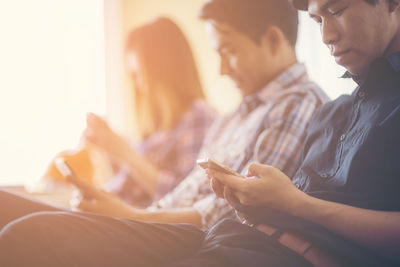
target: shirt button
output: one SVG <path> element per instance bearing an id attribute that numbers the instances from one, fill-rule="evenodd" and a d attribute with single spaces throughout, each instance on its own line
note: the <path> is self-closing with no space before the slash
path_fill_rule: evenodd
<path id="1" fill-rule="evenodd" d="M 346 135 L 344 134 L 343 133 L 340 137 L 340 141 L 343 141 L 345 139 Z"/>
<path id="2" fill-rule="evenodd" d="M 300 189 L 300 185 L 298 184 L 294 184 L 297 189 Z"/>
<path id="3" fill-rule="evenodd" d="M 325 173 L 324 173 L 322 174 L 321 175 L 322 178 L 327 178 L 329 176 Z"/>
<path id="4" fill-rule="evenodd" d="M 358 93 L 358 95 L 361 99 L 362 98 L 365 96 L 365 92 L 361 91 Z"/>

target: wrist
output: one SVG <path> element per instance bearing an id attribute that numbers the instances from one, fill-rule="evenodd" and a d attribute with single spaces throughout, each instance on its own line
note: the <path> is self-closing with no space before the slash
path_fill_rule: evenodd
<path id="1" fill-rule="evenodd" d="M 303 209 L 307 206 L 309 195 L 308 195 L 302 191 L 295 188 L 289 195 L 288 201 L 286 207 L 284 207 L 286 212 L 292 215 L 296 216 L 300 216 L 300 213 L 301 215 Z"/>

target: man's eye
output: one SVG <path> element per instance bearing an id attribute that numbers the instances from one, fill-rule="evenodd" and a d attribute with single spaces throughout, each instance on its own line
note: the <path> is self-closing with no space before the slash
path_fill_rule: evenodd
<path id="1" fill-rule="evenodd" d="M 236 51 L 234 50 L 226 50 L 225 54 L 226 53 L 228 55 L 235 55 L 236 53 Z"/>
<path id="2" fill-rule="evenodd" d="M 312 19 L 318 24 L 321 24 L 322 23 L 322 19 L 318 17 L 314 17 L 313 15 Z"/>
<path id="3" fill-rule="evenodd" d="M 342 8 L 330 11 L 328 12 L 333 16 L 338 16 L 342 14 L 345 9 L 347 9 L 347 7 L 344 7 Z"/>

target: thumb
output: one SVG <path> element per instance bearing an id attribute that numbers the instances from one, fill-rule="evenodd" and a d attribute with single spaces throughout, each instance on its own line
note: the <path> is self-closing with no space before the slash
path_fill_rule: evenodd
<path id="1" fill-rule="evenodd" d="M 83 211 L 92 212 L 96 212 L 98 206 L 96 201 L 92 201 L 84 199 L 82 199 L 77 206 L 78 209 Z"/>
<path id="2" fill-rule="evenodd" d="M 271 174 L 271 169 L 272 171 L 273 167 L 269 165 L 257 163 L 253 163 L 249 166 L 248 173 L 251 176 L 266 176 Z"/>
<path id="3" fill-rule="evenodd" d="M 211 178 L 210 183 L 211 183 L 211 187 L 214 192 L 218 197 L 222 198 L 224 197 L 223 195 L 224 187 L 217 179 Z"/>
<path id="4" fill-rule="evenodd" d="M 98 189 L 91 184 L 87 182 L 81 178 L 78 177 L 74 174 L 66 176 L 67 181 L 72 184 L 76 186 L 80 191 L 83 197 L 89 199 L 100 198 L 101 196 L 100 190 L 99 192 Z"/>

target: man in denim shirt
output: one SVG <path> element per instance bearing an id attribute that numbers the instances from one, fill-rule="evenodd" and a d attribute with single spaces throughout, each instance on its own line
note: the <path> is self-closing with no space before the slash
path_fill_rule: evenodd
<path id="1" fill-rule="evenodd" d="M 292 181 L 276 168 L 255 163 L 249 166 L 249 179 L 208 170 L 215 193 L 226 198 L 248 225 L 229 220 L 222 221 L 206 232 L 187 225 L 153 224 L 130 222 L 108 218 L 100 220 L 96 216 L 90 217 L 60 213 L 36 215 L 17 220 L 0 233 L 0 263 L 9 264 L 22 262 L 11 253 L 15 251 L 29 259 L 31 264 L 105 264 L 145 266 L 400 266 L 400 60 L 400 4 L 398 0 L 298 0 L 293 2 L 299 9 L 308 9 L 310 16 L 320 24 L 324 42 L 330 49 L 338 64 L 343 65 L 348 71 L 346 75 L 356 80 L 359 85 L 352 95 L 341 97 L 323 107 L 314 119 L 308 131 L 303 152 L 303 162 Z M 108 234 L 107 228 L 129 224 L 129 230 Z M 83 221 L 87 223 L 85 229 L 76 229 Z M 126 238 L 121 241 L 123 234 L 132 236 L 130 243 Z M 49 252 L 42 258 L 40 251 Z M 103 231 L 101 240 L 98 231 Z M 63 241 L 57 237 L 67 237 Z"/>

